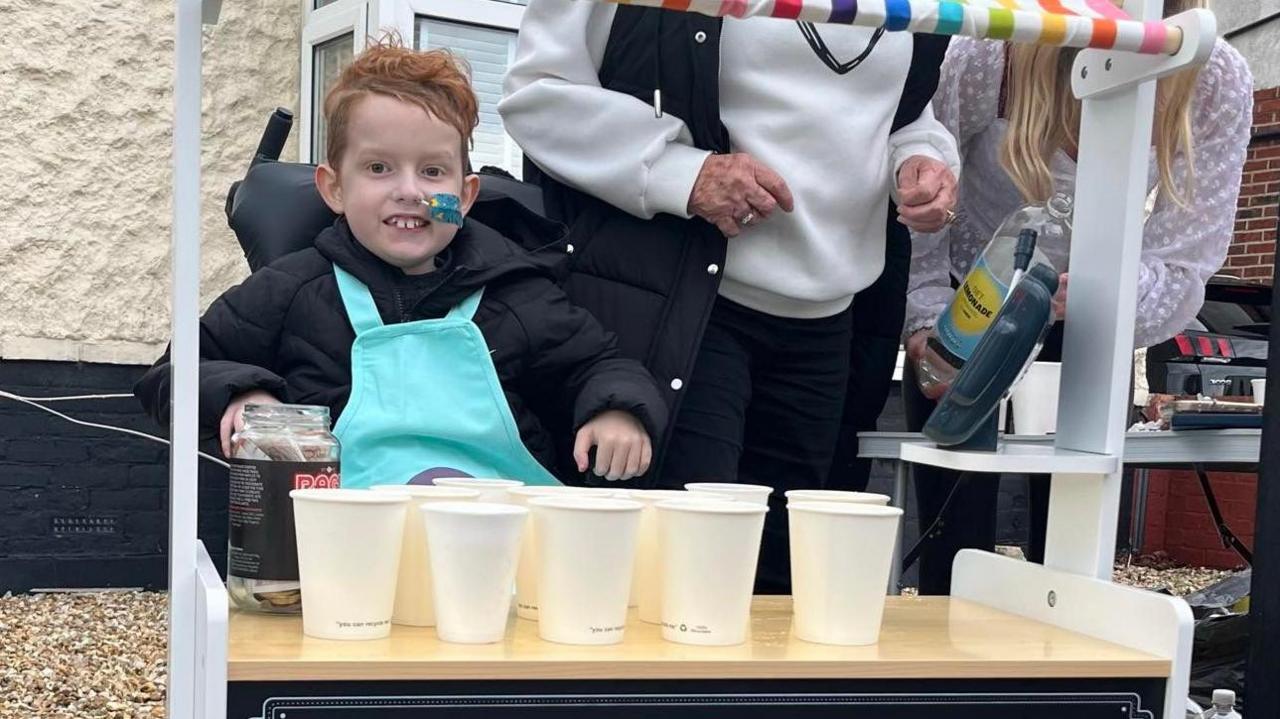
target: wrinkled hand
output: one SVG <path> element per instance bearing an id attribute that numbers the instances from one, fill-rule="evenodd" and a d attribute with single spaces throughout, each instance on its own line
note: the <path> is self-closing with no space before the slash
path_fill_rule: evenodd
<path id="1" fill-rule="evenodd" d="M 913 363 L 919 378 L 920 374 L 919 366 L 925 352 L 927 340 L 929 333 L 929 329 L 923 329 L 914 333 L 907 339 L 905 349 L 908 362 Z M 949 389 L 949 385 L 944 384 L 928 388 L 920 386 L 922 394 L 932 400 L 938 399 Z"/>
<path id="2" fill-rule="evenodd" d="M 1059 277 L 1059 285 L 1057 291 L 1052 299 L 1052 306 L 1054 319 L 1059 321 L 1065 319 L 1068 285 L 1068 273 L 1062 273 Z"/>
<path id="3" fill-rule="evenodd" d="M 643 474 L 648 470 L 652 457 L 651 441 L 642 424 L 630 413 L 617 410 L 609 410 L 598 415 L 581 427 L 577 432 L 573 453 L 579 472 L 587 472 L 590 448 L 596 447 L 596 459 L 594 473 L 611 481 L 630 479 Z"/>
<path id="4" fill-rule="evenodd" d="M 228 458 L 231 456 L 231 439 L 233 434 L 243 429 L 243 414 L 246 404 L 280 404 L 279 400 L 268 392 L 261 390 L 254 390 L 242 394 L 233 399 L 226 409 L 220 422 L 220 438 L 223 455 Z"/>
<path id="5" fill-rule="evenodd" d="M 743 227 L 765 220 L 778 208 L 789 213 L 794 207 L 792 195 L 785 181 L 775 172 L 751 156 L 744 153 L 714 154 L 707 157 L 695 182 L 688 204 L 689 213 L 716 225 L 726 237 L 736 237 Z"/>
<path id="6" fill-rule="evenodd" d="M 924 155 L 916 155 L 907 159 L 900 167 L 897 178 L 898 210 L 898 220 L 912 230 L 920 232 L 938 232 L 948 223 L 948 213 L 954 209 L 957 197 L 957 180 L 945 163 Z"/>

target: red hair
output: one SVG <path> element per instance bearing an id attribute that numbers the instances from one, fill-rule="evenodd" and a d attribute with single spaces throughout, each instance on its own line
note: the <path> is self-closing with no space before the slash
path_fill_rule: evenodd
<path id="1" fill-rule="evenodd" d="M 464 171 L 469 169 L 468 152 L 474 128 L 478 125 L 478 101 L 472 89 L 465 61 L 445 50 L 417 51 L 404 47 L 392 34 L 365 49 L 342 73 L 324 101 L 324 114 L 328 129 L 326 152 L 327 162 L 334 167 L 338 167 L 347 144 L 347 127 L 353 109 L 359 100 L 370 94 L 378 94 L 416 105 L 458 131 L 462 139 L 461 155 Z"/>

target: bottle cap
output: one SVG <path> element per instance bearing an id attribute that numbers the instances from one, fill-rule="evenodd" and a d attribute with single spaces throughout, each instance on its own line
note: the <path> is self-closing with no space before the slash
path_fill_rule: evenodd
<path id="1" fill-rule="evenodd" d="M 1214 689 L 1212 697 L 1212 701 L 1215 706 L 1226 707 L 1232 707 L 1235 705 L 1236 695 L 1234 691 L 1225 689 Z"/>

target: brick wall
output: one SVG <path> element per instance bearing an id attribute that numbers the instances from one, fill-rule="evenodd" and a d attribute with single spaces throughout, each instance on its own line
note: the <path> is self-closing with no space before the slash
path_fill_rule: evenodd
<path id="1" fill-rule="evenodd" d="M 1226 264 L 1223 271 L 1243 278 L 1269 282 L 1273 276 L 1276 246 L 1277 205 L 1280 201 L 1280 87 L 1255 91 L 1253 136 L 1243 173 L 1239 207 L 1233 241 Z"/>
<path id="2" fill-rule="evenodd" d="M 30 407 L 0 397 L 0 593 L 42 587 L 165 587 L 167 572 L 168 451 L 164 445 L 116 433 L 74 425 Z M 0 389 L 24 396 L 55 396 L 128 393 L 145 368 L 81 363 L 37 362 L 0 360 Z M 199 528 L 216 563 L 221 566 L 226 555 L 225 479 L 219 479 L 218 467 L 202 465 Z M 163 430 L 142 414 L 135 399 L 58 402 L 51 407 L 81 420 L 161 434 Z"/>
<path id="3" fill-rule="evenodd" d="M 1150 481 L 1142 552 L 1147 553 L 1163 550 L 1173 558 L 1188 565 L 1232 569 L 1242 566 L 1244 561 L 1233 551 L 1222 546 L 1196 475 L 1188 471 L 1152 470 L 1149 476 Z M 1210 482 L 1225 522 L 1247 547 L 1253 548 L 1257 475 L 1249 473 L 1214 472 L 1209 474 Z"/>

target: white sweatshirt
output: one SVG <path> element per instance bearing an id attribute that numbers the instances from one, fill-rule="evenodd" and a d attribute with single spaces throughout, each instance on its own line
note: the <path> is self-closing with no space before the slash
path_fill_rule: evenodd
<path id="1" fill-rule="evenodd" d="M 944 161 L 959 175 L 959 159 L 954 140 L 928 108 L 913 124 L 889 133 L 912 57 L 912 37 L 906 33 L 886 33 L 862 65 L 842 76 L 822 64 L 794 22 L 763 18 L 742 20 L 729 18 L 722 24 L 720 73 L 721 119 L 728 130 L 733 152 L 747 152 L 782 175 L 796 200 L 794 213 L 777 212 L 731 239 L 719 294 L 727 299 L 771 315 L 795 318 L 825 318 L 847 309 L 855 293 L 870 285 L 883 270 L 887 205 L 897 168 L 910 156 L 923 155 Z M 616 6 L 578 0 L 531 0 L 521 28 L 516 59 L 507 75 L 504 100 L 498 105 L 508 132 L 550 176 L 642 218 L 667 213 L 687 218 L 690 193 L 708 152 L 694 148 L 686 124 L 669 114 L 656 118 L 653 107 L 629 95 L 601 89 L 598 74 Z M 871 29 L 820 24 L 821 37 L 840 63 L 861 55 L 873 36 Z"/>

